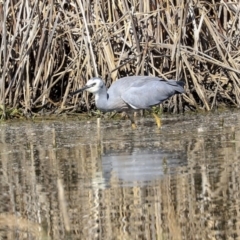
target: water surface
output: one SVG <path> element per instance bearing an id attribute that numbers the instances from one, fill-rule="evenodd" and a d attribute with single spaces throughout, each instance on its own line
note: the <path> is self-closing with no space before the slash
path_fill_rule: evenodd
<path id="1" fill-rule="evenodd" d="M 136 130 L 132 130 L 128 121 L 102 121 L 99 129 L 96 120 L 86 121 L 65 121 L 11 122 L 1 123 L 0 129 L 0 239 L 175 239 L 239 239 L 240 218 L 239 214 L 240 190 L 239 178 L 240 162 L 240 111 L 211 113 L 203 115 L 165 116 L 162 129 L 157 129 L 152 119 L 141 119 Z"/>

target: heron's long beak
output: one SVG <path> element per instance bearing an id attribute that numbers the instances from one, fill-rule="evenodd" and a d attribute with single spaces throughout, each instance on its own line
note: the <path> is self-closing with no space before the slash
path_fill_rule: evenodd
<path id="1" fill-rule="evenodd" d="M 86 85 L 82 88 L 74 92 L 70 93 L 70 95 L 74 95 L 87 89 L 92 87 L 94 84 L 90 84 L 92 85 Z"/>

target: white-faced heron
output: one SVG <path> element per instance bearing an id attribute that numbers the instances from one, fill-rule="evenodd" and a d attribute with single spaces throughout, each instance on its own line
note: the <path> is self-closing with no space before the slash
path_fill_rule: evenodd
<path id="1" fill-rule="evenodd" d="M 95 77 L 90 79 L 83 88 L 71 93 L 72 95 L 76 94 L 85 90 L 94 94 L 95 98 L 96 107 L 100 110 L 104 112 L 115 111 L 119 112 L 124 111 L 128 113 L 131 112 L 142 109 L 151 109 L 151 107 L 159 104 L 174 95 L 184 93 L 184 82 L 180 81 L 171 80 L 167 80 L 167 81 L 157 77 L 145 76 L 130 76 L 121 78 L 114 82 L 108 90 L 107 89 L 104 83 L 101 78 Z M 153 113 L 157 124 L 159 128 L 161 124 L 159 117 Z M 132 123 L 132 127 L 135 128 L 134 118 L 130 117 Z"/>

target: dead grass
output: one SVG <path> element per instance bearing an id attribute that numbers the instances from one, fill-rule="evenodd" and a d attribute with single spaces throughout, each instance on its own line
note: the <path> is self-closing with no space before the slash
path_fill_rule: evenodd
<path id="1" fill-rule="evenodd" d="M 0 61 L 1 65 L 0 78 L 0 101 L 2 112 L 2 118 L 6 117 L 6 108 L 20 108 L 24 115 L 51 113 L 72 112 L 79 108 L 84 109 L 90 109 L 93 105 L 91 99 L 86 94 L 79 99 L 69 97 L 69 92 L 75 90 L 83 85 L 91 76 L 102 76 L 108 86 L 118 78 L 129 75 L 148 75 L 159 76 L 163 78 L 182 79 L 186 80 L 186 94 L 182 97 L 174 97 L 163 105 L 165 110 L 176 112 L 182 109 L 196 109 L 200 108 L 208 111 L 218 106 L 239 106 L 240 100 L 239 78 L 240 74 L 240 29 L 239 14 L 240 8 L 237 0 L 227 1 L 158 1 L 121 0 L 117 1 L 91 1 L 91 4 L 79 0 L 73 1 L 37 1 L 29 0 L 25 1 L 7 0 L 0 4 Z"/>

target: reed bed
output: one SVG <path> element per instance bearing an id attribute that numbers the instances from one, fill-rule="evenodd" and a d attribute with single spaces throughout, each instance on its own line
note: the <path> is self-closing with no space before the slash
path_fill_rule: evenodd
<path id="1" fill-rule="evenodd" d="M 216 107 L 239 106 L 240 98 L 239 78 L 240 74 L 240 20 L 239 16 L 240 6 L 239 1 L 196 1 L 192 0 L 160 1 L 121 0 L 85 1 L 76 0 L 62 1 L 5 0 L 0 3 L 0 62 L 1 66 L 0 77 L 0 115 L 4 118 L 15 115 L 11 112 L 17 112 L 17 116 L 31 116 L 36 114 L 71 113 L 80 110 L 89 110 L 93 108 L 93 99 L 86 94 L 79 97 L 70 97 L 69 93 L 83 86 L 90 77 L 99 76 L 103 78 L 108 86 L 118 78 L 131 75 L 148 75 L 157 76 L 167 79 L 183 79 L 186 83 L 186 94 L 174 97 L 163 105 L 165 110 L 174 112 L 192 109 L 202 109 L 208 111 Z"/>

